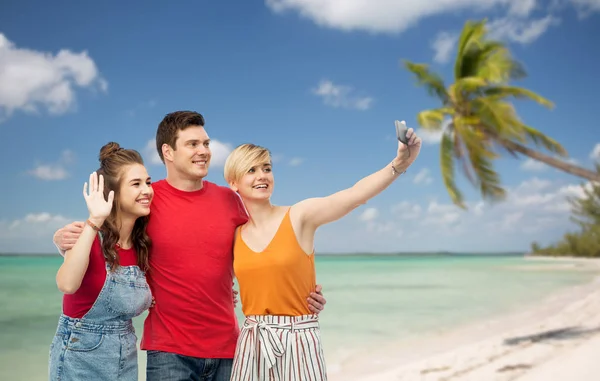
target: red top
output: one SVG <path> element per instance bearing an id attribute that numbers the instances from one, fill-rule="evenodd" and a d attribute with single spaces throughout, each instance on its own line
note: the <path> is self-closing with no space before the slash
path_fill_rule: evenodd
<path id="1" fill-rule="evenodd" d="M 65 294 L 63 297 L 63 313 L 72 318 L 82 318 L 92 307 L 103 287 L 106 279 L 106 274 L 105 259 L 100 244 L 98 236 L 96 236 L 91 247 L 88 267 L 81 284 L 80 288 L 73 294 Z M 126 266 L 137 265 L 137 258 L 135 249 L 118 249 L 120 266 Z"/>
<path id="2" fill-rule="evenodd" d="M 205 181 L 202 190 L 190 192 L 181 191 L 169 185 L 164 179 L 153 184 L 154 194 L 148 228 L 148 233 L 152 241 L 149 260 L 150 269 L 147 274 L 147 279 L 156 302 L 145 321 L 141 346 L 142 350 L 156 350 L 200 358 L 233 358 L 239 331 L 239 327 L 234 311 L 232 290 L 233 280 L 233 245 L 235 228 L 247 221 L 245 210 L 237 194 L 227 188 Z"/>

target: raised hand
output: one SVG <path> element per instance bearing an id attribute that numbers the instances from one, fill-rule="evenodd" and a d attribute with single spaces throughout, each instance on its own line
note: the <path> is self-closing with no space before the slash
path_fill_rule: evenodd
<path id="1" fill-rule="evenodd" d="M 397 156 L 395 162 L 401 167 L 407 167 L 411 165 L 418 156 L 420 152 L 422 142 L 421 138 L 417 136 L 413 128 L 408 128 L 406 135 L 407 145 L 398 140 L 398 147 Z"/>
<path id="2" fill-rule="evenodd" d="M 88 191 L 88 182 L 84 183 L 83 192 L 90 216 L 90 220 L 99 227 L 110 214 L 112 208 L 114 197 L 114 191 L 110 191 L 106 200 L 104 196 L 104 179 L 102 175 L 98 176 L 96 172 L 90 173 L 89 182 L 89 194 Z"/>

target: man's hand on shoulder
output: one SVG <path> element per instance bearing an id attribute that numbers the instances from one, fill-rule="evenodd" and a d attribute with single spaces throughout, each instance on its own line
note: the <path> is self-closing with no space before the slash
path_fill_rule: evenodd
<path id="1" fill-rule="evenodd" d="M 324 308 L 326 303 L 326 299 L 324 297 L 322 293 L 322 285 L 316 285 L 315 292 L 312 292 L 307 300 L 309 309 L 313 313 L 318 315 Z"/>
<path id="2" fill-rule="evenodd" d="M 84 222 L 79 221 L 75 221 L 70 224 L 66 225 L 62 228 L 56 231 L 53 237 L 53 242 L 62 252 L 72 249 L 82 232 L 84 227 Z"/>
<path id="3" fill-rule="evenodd" d="M 234 308 L 237 307 L 238 299 L 238 291 L 234 289 L 232 290 L 233 292 L 233 300 Z"/>

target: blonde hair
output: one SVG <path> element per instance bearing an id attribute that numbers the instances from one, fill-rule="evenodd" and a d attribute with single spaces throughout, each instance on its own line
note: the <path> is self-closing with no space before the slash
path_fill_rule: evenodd
<path id="1" fill-rule="evenodd" d="M 271 164 L 271 155 L 269 150 L 260 146 L 252 144 L 242 144 L 234 149 L 227 158 L 224 167 L 224 175 L 225 181 L 229 184 L 239 181 L 252 167 L 265 164 Z"/>

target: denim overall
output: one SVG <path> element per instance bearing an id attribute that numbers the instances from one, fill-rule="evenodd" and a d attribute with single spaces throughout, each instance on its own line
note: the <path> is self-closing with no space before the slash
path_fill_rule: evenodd
<path id="1" fill-rule="evenodd" d="M 49 381 L 96 381 L 105 380 L 138 381 L 137 339 L 131 318 L 139 315 L 151 306 L 152 298 L 151 293 L 144 274 L 138 266 L 119 266 L 113 273 L 106 263 L 107 276 L 101 292 L 90 310 L 81 318 L 71 318 L 63 314 L 60 315 L 57 331 L 50 348 Z"/>

